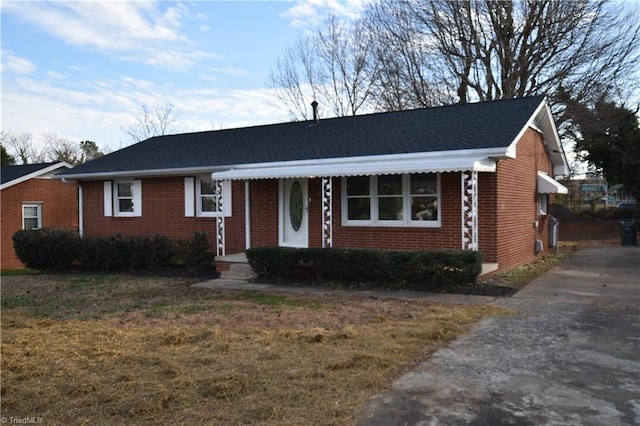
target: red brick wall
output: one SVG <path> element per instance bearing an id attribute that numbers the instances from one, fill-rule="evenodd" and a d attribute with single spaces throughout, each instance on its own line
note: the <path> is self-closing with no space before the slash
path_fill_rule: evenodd
<path id="1" fill-rule="evenodd" d="M 22 228 L 22 202 L 42 202 L 42 227 L 78 230 L 78 214 L 77 189 L 75 185 L 68 185 L 59 180 L 47 179 L 32 179 L 9 187 L 1 191 L 1 269 L 25 268 L 23 264 L 16 258 L 13 248 L 12 235 Z"/>
<path id="2" fill-rule="evenodd" d="M 216 218 L 185 217 L 184 206 L 184 177 L 169 177 L 165 178 L 141 178 L 142 192 L 142 217 L 104 217 L 104 181 L 83 182 L 84 212 L 84 236 L 108 236 L 117 234 L 136 236 L 153 236 L 158 234 L 174 239 L 190 239 L 195 232 L 207 233 L 214 250 L 216 239 Z M 232 189 L 232 217 L 225 218 L 226 245 L 227 254 L 245 250 L 244 204 L 244 182 L 234 182 Z"/>
<path id="3" fill-rule="evenodd" d="M 494 177 L 500 197 L 496 199 L 494 204 L 497 232 L 497 257 L 499 265 L 499 270 L 505 270 L 531 261 L 536 258 L 535 247 L 536 239 L 541 240 L 545 250 L 548 250 L 548 216 L 539 214 L 537 195 L 537 171 L 550 173 L 552 170 L 548 153 L 543 143 L 542 136 L 529 128 L 517 145 L 516 159 L 503 159 L 497 165 L 498 170 Z M 534 227 L 534 221 L 538 221 L 537 228 Z"/>
<path id="4" fill-rule="evenodd" d="M 278 246 L 278 203 L 279 191 L 278 180 L 274 179 L 269 180 L 251 180 L 249 192 L 250 194 L 250 214 L 251 222 L 250 235 L 252 247 L 265 246 Z"/>

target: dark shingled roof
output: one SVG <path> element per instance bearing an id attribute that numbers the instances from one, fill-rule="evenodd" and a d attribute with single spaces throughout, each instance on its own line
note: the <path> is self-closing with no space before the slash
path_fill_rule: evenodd
<path id="1" fill-rule="evenodd" d="M 61 173 L 66 176 L 133 171 L 227 166 L 256 163 L 321 159 L 437 151 L 507 147 L 523 128 L 543 100 L 543 96 L 486 102 L 326 119 L 321 119 L 317 125 L 310 121 L 285 123 L 252 127 L 161 136 L 151 138 Z"/>
<path id="2" fill-rule="evenodd" d="M 1 184 L 4 185 L 4 184 L 39 171 L 51 166 L 57 164 L 57 162 L 52 162 L 48 163 L 44 163 L 21 165 L 7 166 L 3 166 L 0 168 L 1 180 Z"/>

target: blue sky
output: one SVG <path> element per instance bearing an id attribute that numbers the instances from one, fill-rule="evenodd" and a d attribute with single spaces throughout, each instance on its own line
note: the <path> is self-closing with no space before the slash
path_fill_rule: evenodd
<path id="1" fill-rule="evenodd" d="M 152 2 L 148 1 L 65 1 L 39 2 L 8 0 L 1 4 L 1 49 L 2 65 L 1 108 L 2 130 L 32 133 L 36 141 L 45 133 L 53 133 L 74 141 L 91 140 L 112 151 L 133 141 L 120 129 L 140 114 L 142 105 L 174 104 L 179 131 L 197 131 L 289 121 L 286 111 L 275 104 L 267 89 L 267 78 L 279 54 L 305 32 L 310 31 L 330 13 L 352 17 L 361 10 L 365 0 L 233 1 Z"/>

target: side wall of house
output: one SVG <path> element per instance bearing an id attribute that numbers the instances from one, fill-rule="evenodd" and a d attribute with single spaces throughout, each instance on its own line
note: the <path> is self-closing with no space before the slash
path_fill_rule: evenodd
<path id="1" fill-rule="evenodd" d="M 215 251 L 216 235 L 216 217 L 185 217 L 185 202 L 184 177 L 165 177 L 161 178 L 141 178 L 142 204 L 142 215 L 138 217 L 117 217 L 104 215 L 104 181 L 83 182 L 84 212 L 84 236 L 103 237 L 119 234 L 129 236 L 150 236 L 161 235 L 174 239 L 190 239 L 195 232 L 206 233 Z M 233 182 L 232 193 L 232 216 L 225 218 L 226 248 L 228 253 L 242 252 L 245 248 L 245 221 L 244 182 Z"/>
<path id="2" fill-rule="evenodd" d="M 495 212 L 497 235 L 497 257 L 499 265 L 499 270 L 506 270 L 534 260 L 538 254 L 535 249 L 536 240 L 541 240 L 544 251 L 548 251 L 549 234 L 548 230 L 549 216 L 540 214 L 537 190 L 537 171 L 552 173 L 549 153 L 545 147 L 542 135 L 529 128 L 517 145 L 516 158 L 501 160 L 497 166 L 497 172 L 491 177 L 495 180 L 498 194 L 494 208 Z"/>
<path id="3" fill-rule="evenodd" d="M 24 266 L 15 255 L 12 238 L 13 234 L 22 228 L 22 203 L 40 203 L 42 207 L 42 226 L 49 228 L 60 228 L 78 230 L 78 215 L 77 186 L 65 184 L 59 180 L 34 178 L 2 190 L 1 197 L 2 201 L 1 216 L 1 269 L 8 269 L 23 268 Z"/>

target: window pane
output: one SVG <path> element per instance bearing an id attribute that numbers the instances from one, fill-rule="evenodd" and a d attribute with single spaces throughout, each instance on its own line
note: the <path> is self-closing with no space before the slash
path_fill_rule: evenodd
<path id="1" fill-rule="evenodd" d="M 117 186 L 117 193 L 118 197 L 132 197 L 132 190 L 133 184 L 131 183 L 118 183 Z"/>
<path id="2" fill-rule="evenodd" d="M 402 195 L 402 175 L 388 175 L 384 176 L 378 176 L 378 195 Z"/>
<path id="3" fill-rule="evenodd" d="M 437 201 L 437 197 L 412 197 L 412 215 L 411 219 L 416 221 L 433 220 L 438 220 Z"/>
<path id="4" fill-rule="evenodd" d="M 37 229 L 38 227 L 38 221 L 37 217 L 35 218 L 25 218 L 24 221 L 24 229 Z"/>
<path id="5" fill-rule="evenodd" d="M 205 196 L 207 197 L 201 197 L 202 203 L 202 211 L 205 212 L 215 212 L 217 211 L 216 206 L 215 197 Z"/>
<path id="6" fill-rule="evenodd" d="M 370 220 L 370 200 L 367 196 L 367 198 L 348 198 L 348 220 Z"/>
<path id="7" fill-rule="evenodd" d="M 385 197 L 378 200 L 379 206 L 379 220 L 403 220 L 403 197 Z"/>
<path id="8" fill-rule="evenodd" d="M 370 178 L 367 176 L 360 176 L 356 177 L 351 177 L 347 178 L 347 196 L 358 195 L 369 195 L 370 191 Z"/>
<path id="9" fill-rule="evenodd" d="M 119 210 L 117 211 L 122 212 L 133 212 L 133 200 L 131 199 L 119 199 L 118 202 Z"/>
<path id="10" fill-rule="evenodd" d="M 25 218 L 36 218 L 37 220 L 38 212 L 38 208 L 35 206 L 24 206 L 23 209 L 23 213 Z"/>
<path id="11" fill-rule="evenodd" d="M 201 194 L 215 194 L 216 190 L 215 185 L 212 179 L 210 178 L 201 178 L 200 180 Z"/>
<path id="12" fill-rule="evenodd" d="M 437 175 L 433 174 L 414 174 L 410 176 L 411 184 L 411 194 L 422 195 L 432 194 L 435 195 L 437 194 Z"/>

